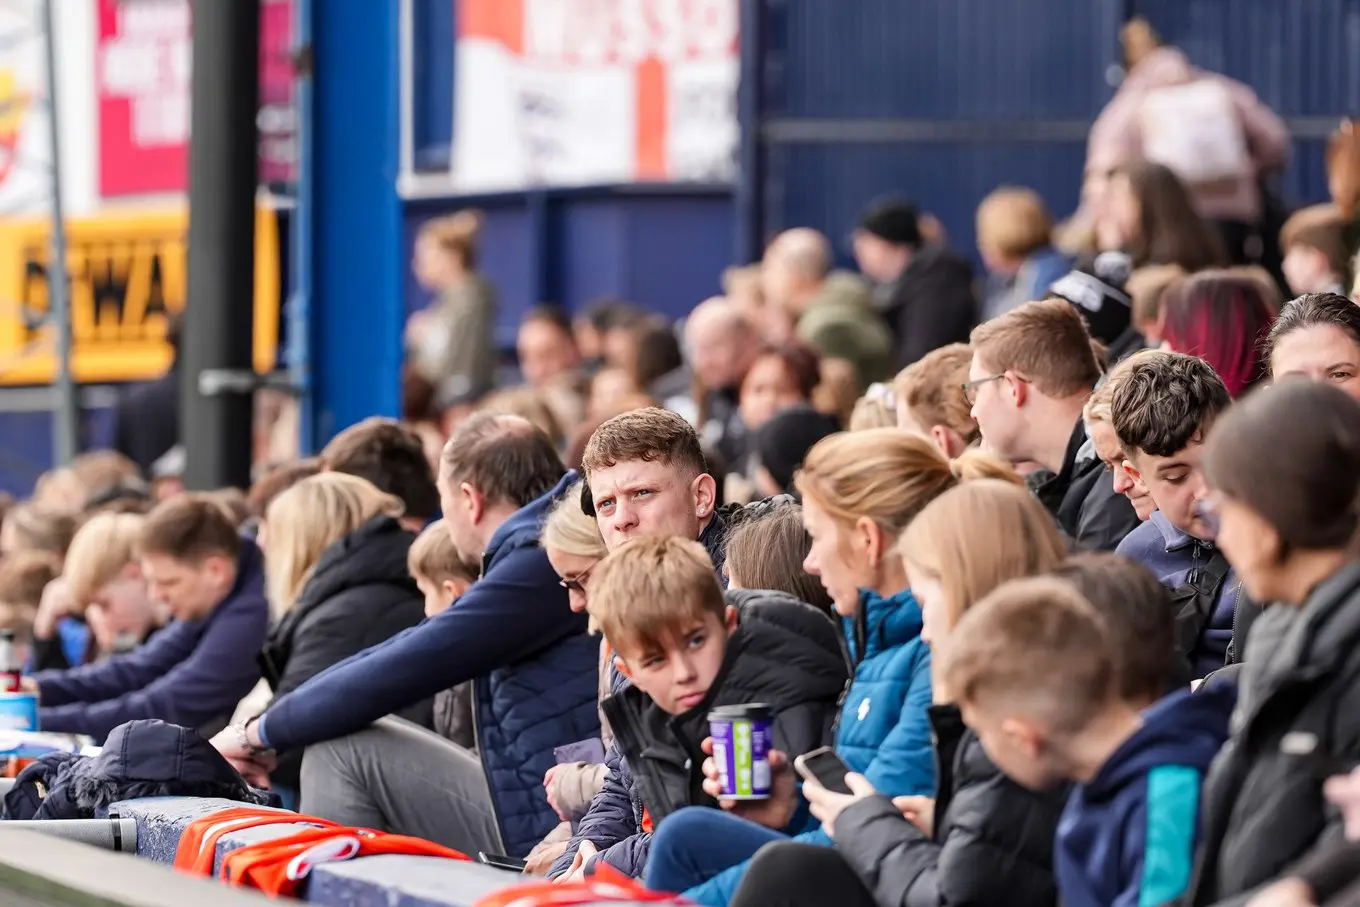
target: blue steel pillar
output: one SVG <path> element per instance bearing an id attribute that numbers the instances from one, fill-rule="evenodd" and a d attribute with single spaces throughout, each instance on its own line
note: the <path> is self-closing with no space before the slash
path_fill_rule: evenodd
<path id="1" fill-rule="evenodd" d="M 303 385 L 303 450 L 316 450 L 338 431 L 370 415 L 399 415 L 403 313 L 402 298 L 403 255 L 401 203 L 396 189 L 399 166 L 399 3 L 395 0 L 299 0 L 299 36 L 313 63 L 311 75 L 304 74 L 299 98 L 303 132 L 299 199 L 294 244 L 298 289 L 291 303 L 290 325 L 305 326 L 305 335 L 290 347 L 290 364 Z"/>

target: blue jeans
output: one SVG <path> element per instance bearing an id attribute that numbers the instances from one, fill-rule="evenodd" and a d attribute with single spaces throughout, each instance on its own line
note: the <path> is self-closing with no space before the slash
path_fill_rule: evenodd
<path id="1" fill-rule="evenodd" d="M 712 808 L 690 807 L 669 816 L 660 825 L 653 836 L 648 856 L 645 880 L 648 887 L 658 891 L 683 893 L 713 878 L 724 870 L 749 860 L 766 844 L 790 840 L 786 835 Z"/>

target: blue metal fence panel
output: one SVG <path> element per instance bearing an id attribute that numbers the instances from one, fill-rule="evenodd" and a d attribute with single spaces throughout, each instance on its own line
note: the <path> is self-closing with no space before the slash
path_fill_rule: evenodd
<path id="1" fill-rule="evenodd" d="M 415 170 L 421 171 L 447 170 L 451 160 L 454 84 L 455 14 L 456 0 L 410 0 L 412 17 L 412 133 Z"/>

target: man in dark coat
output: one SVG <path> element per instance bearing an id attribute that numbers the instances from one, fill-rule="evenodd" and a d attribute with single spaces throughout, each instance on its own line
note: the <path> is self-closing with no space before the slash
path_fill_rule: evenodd
<path id="1" fill-rule="evenodd" d="M 966 342 L 978 309 L 970 263 L 944 246 L 923 241 L 916 207 L 904 200 L 891 198 L 877 202 L 864 213 L 854 236 L 854 254 L 861 271 L 878 284 L 876 305 L 896 337 L 896 369 L 905 368 L 935 349 L 957 342 Z"/>
<path id="2" fill-rule="evenodd" d="M 586 634 L 586 615 L 571 612 L 567 595 L 538 541 L 546 513 L 572 482 L 546 434 L 519 417 L 489 413 L 476 415 L 461 426 L 445 447 L 439 479 L 445 521 L 458 552 L 483 561 L 483 576 L 445 612 L 329 668 L 273 703 L 259 719 L 229 729 L 213 741 L 225 755 L 252 774 L 270 767 L 269 751 L 307 748 L 302 771 L 302 809 L 345 823 L 413 834 L 471 854 L 483 851 L 524 855 L 558 823 L 539 780 L 554 763 L 553 749 L 600 735 L 597 709 L 598 645 Z M 381 718 L 466 681 L 474 682 L 476 754 L 408 723 Z"/>

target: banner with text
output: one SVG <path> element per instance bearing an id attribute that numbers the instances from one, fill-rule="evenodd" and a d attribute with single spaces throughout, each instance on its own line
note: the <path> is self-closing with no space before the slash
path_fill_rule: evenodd
<path id="1" fill-rule="evenodd" d="M 738 140 L 737 110 L 739 0 L 458 0 L 453 179 L 461 191 L 479 191 L 533 186 L 648 181 L 728 181 L 733 178 Z"/>
<path id="2" fill-rule="evenodd" d="M 99 0 L 97 57 L 95 71 L 99 118 L 99 184 L 102 197 L 186 191 L 190 121 L 191 16 L 189 0 Z M 264 183 L 293 180 L 296 148 L 290 52 L 292 0 L 261 0 L 259 144 L 260 148 L 259 180 Z"/>

